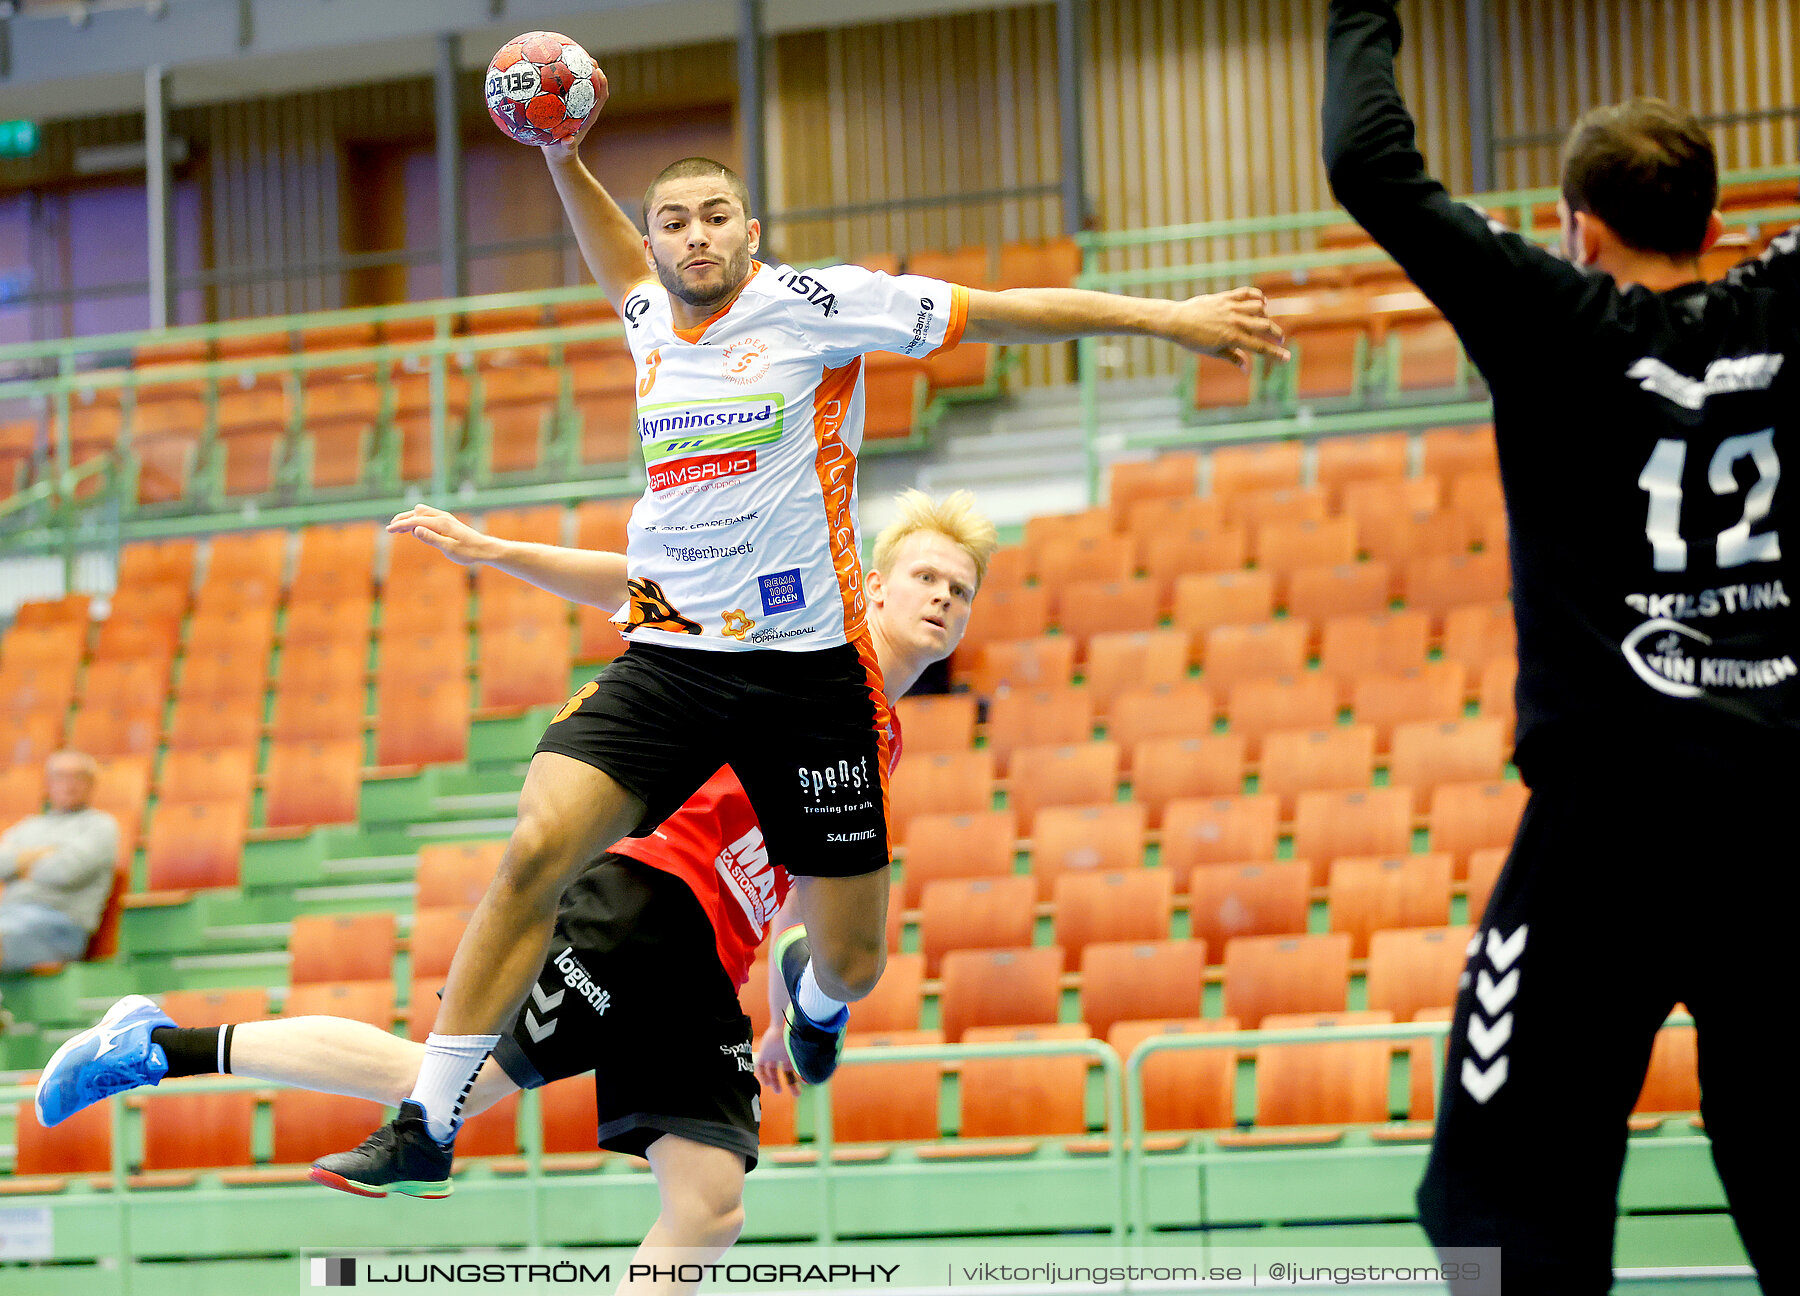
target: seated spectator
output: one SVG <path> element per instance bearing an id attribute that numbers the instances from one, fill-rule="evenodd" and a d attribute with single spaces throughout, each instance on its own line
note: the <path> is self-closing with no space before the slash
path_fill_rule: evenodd
<path id="1" fill-rule="evenodd" d="M 110 892 L 118 846 L 118 825 L 111 815 L 89 807 L 97 770 L 92 756 L 64 750 L 51 755 L 46 766 L 49 812 L 26 817 L 0 835 L 0 972 L 20 971 L 39 964 L 79 960 L 100 920 Z"/>

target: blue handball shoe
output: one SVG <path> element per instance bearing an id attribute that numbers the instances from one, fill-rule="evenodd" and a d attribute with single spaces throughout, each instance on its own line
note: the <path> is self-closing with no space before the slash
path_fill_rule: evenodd
<path id="1" fill-rule="evenodd" d="M 96 1025 L 72 1037 L 57 1050 L 42 1073 L 35 1092 L 35 1109 L 40 1124 L 50 1128 L 103 1098 L 133 1088 L 156 1085 L 166 1074 L 169 1065 L 163 1048 L 151 1042 L 151 1030 L 176 1023 L 150 999 L 135 994 L 118 1000 Z"/>
<path id="2" fill-rule="evenodd" d="M 835 1073 L 847 1030 L 849 1015 L 848 1010 L 840 1010 L 832 1022 L 817 1023 L 798 1007 L 799 983 L 811 956 L 810 944 L 803 924 L 786 928 L 777 939 L 772 954 L 773 961 L 787 988 L 789 999 L 784 1022 L 784 1040 L 788 1056 L 797 1075 L 807 1084 L 822 1084 Z"/>

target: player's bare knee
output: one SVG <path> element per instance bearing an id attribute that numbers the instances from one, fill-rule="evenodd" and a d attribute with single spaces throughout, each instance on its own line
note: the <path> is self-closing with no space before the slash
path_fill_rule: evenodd
<path id="1" fill-rule="evenodd" d="M 509 841 L 493 882 L 494 888 L 533 904 L 554 903 L 568 879 L 581 863 L 567 833 L 545 818 L 533 815 L 522 816 Z"/>
<path id="2" fill-rule="evenodd" d="M 886 952 L 884 942 L 879 939 L 871 942 L 854 939 L 841 939 L 813 945 L 814 974 L 822 991 L 834 999 L 850 1002 L 866 997 L 873 990 L 885 968 Z"/>
<path id="3" fill-rule="evenodd" d="M 686 1246 L 724 1248 L 735 1242 L 743 1227 L 744 1213 L 741 1178 L 730 1182 L 701 1181 L 683 1185 L 669 1196 L 665 1209 L 674 1217 L 670 1221 Z"/>

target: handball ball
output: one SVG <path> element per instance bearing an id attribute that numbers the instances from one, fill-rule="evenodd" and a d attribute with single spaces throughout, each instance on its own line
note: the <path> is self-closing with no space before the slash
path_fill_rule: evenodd
<path id="1" fill-rule="evenodd" d="M 506 43 L 493 58 L 486 73 L 485 92 L 490 115 L 503 133 L 522 144 L 543 145 L 562 141 L 576 132 L 596 107 L 598 83 L 598 66 L 582 47 L 561 34 L 540 31 L 523 34 Z"/>

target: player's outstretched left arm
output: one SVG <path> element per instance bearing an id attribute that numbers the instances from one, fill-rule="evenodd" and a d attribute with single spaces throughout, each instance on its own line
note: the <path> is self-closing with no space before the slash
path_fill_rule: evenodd
<path id="1" fill-rule="evenodd" d="M 1289 357 L 1279 325 L 1267 314 L 1265 295 L 1258 289 L 1243 286 L 1221 293 L 1193 297 L 1181 302 L 1076 289 L 1022 288 L 996 292 L 968 289 L 968 311 L 962 341 L 1010 344 L 1059 342 L 1092 335 L 1137 335 L 1165 339 L 1196 353 L 1216 356 L 1243 367 L 1254 354 L 1285 361 Z"/>
<path id="2" fill-rule="evenodd" d="M 626 557 L 622 554 L 509 540 L 485 534 L 448 512 L 420 503 L 393 518 L 386 528 L 390 534 L 410 534 L 460 565 L 489 565 L 569 601 L 615 610 L 628 600 Z"/>

